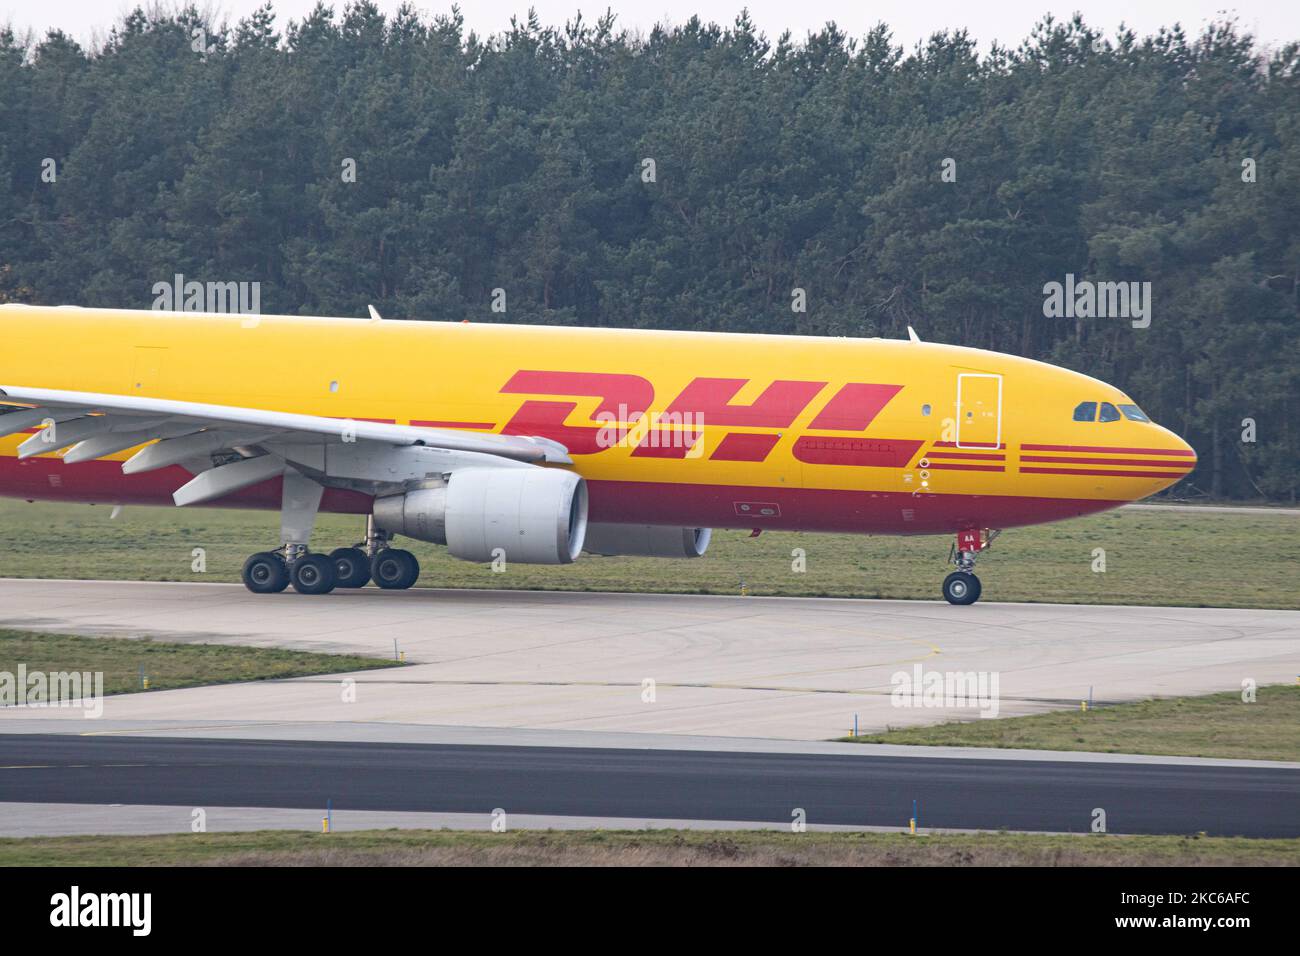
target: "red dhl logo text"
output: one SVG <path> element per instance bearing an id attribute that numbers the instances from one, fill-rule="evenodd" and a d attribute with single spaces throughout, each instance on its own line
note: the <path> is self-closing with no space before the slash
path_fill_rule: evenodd
<path id="1" fill-rule="evenodd" d="M 592 455 L 613 447 L 632 447 L 632 457 L 682 459 L 699 456 L 704 425 L 756 429 L 786 429 L 827 390 L 827 381 L 774 380 L 748 405 L 733 399 L 752 379 L 696 377 L 660 412 L 650 412 L 656 394 L 652 383 L 640 375 L 614 373 L 520 370 L 500 389 L 502 393 L 548 397 L 526 399 L 502 429 L 503 434 L 537 435 L 563 443 L 575 455 Z M 922 442 L 806 435 L 796 438 L 791 449 L 796 459 L 815 464 L 836 464 L 883 467 L 904 467 Z M 891 384 L 847 383 L 834 392 L 808 425 L 811 431 L 862 433 L 903 387 Z M 777 431 L 728 432 L 708 456 L 712 461 L 763 462 L 783 435 Z M 599 426 L 566 424 L 578 404 L 574 397 L 599 399 L 591 417 Z"/>

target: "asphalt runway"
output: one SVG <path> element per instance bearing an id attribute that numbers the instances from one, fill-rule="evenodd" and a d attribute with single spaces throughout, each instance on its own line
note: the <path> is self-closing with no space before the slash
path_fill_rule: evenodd
<path id="1" fill-rule="evenodd" d="M 976 707 L 895 706 L 892 680 L 899 674 L 984 672 L 998 677 L 998 717 L 1075 707 L 1091 693 L 1096 703 L 1240 689 L 1243 680 L 1291 683 L 1300 671 L 1300 611 L 986 603 L 963 608 L 932 602 L 517 591 L 434 590 L 337 592 L 325 597 L 251 595 L 240 585 L 1 579 L 0 625 L 16 628 L 187 641 L 211 641 L 390 657 L 404 651 L 408 667 L 354 674 L 355 700 L 341 693 L 342 675 L 126 695 L 105 700 L 106 721 L 372 723 L 818 740 L 846 735 L 856 719 L 861 730 L 981 717 Z M 53 711 L 9 711 L 3 721 L 60 717 Z"/>
<path id="2" fill-rule="evenodd" d="M 1105 811 L 1108 833 L 1197 833 L 1262 837 L 1300 837 L 1300 774 L 1290 768 L 1038 760 L 907 758 L 893 756 L 445 745 L 4 734 L 0 735 L 0 789 L 5 801 L 86 804 L 145 804 L 196 807 L 244 806 L 324 809 L 328 800 L 339 811 L 424 811 L 519 814 L 742 821 L 789 824 L 795 809 L 804 809 L 808 823 L 905 828 L 916 800 L 923 828 L 1089 832 L 1096 807 Z"/>

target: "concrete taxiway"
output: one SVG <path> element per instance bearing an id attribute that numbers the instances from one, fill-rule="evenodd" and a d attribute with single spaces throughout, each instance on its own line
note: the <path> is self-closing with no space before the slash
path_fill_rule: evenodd
<path id="1" fill-rule="evenodd" d="M 1300 612 L 1289 611 L 987 603 L 964 608 L 929 602 L 514 591 L 364 590 L 320 597 L 251 595 L 239 585 L 64 581 L 0 579 L 0 625 L 34 630 L 188 641 L 216 641 L 306 650 L 406 656 L 407 666 L 392 670 L 129 695 L 105 701 L 105 721 L 365 722 L 817 740 L 847 734 L 855 718 L 863 730 L 980 716 L 979 707 L 898 707 L 890 700 L 894 675 L 921 672 L 984 672 L 997 677 L 998 716 L 1075 706 L 1091 692 L 1097 703 L 1238 689 L 1246 678 L 1262 684 L 1294 681 L 1300 661 Z M 0 720 L 81 718 L 77 712 L 9 710 Z"/>

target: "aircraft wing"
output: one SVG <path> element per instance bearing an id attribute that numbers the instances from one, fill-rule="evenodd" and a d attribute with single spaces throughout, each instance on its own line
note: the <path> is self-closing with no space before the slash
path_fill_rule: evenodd
<path id="1" fill-rule="evenodd" d="M 547 463 L 572 464 L 564 446 L 549 439 L 401 425 L 144 397 L 1 385 L 0 390 L 0 438 L 40 425 L 43 429 L 19 445 L 19 458 L 67 449 L 62 461 L 67 464 L 88 461 L 151 442 L 122 464 L 124 473 L 134 474 L 179 463 L 200 474 L 175 494 L 177 505 L 207 501 L 282 473 L 288 463 L 325 484 L 371 491 L 448 471 L 471 464 L 525 465 Z"/>

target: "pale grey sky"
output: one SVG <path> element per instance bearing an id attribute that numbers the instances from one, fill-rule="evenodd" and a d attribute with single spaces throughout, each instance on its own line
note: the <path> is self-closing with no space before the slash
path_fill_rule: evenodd
<path id="1" fill-rule="evenodd" d="M 957 0 L 891 0 L 869 3 L 850 0 L 600 0 L 588 4 L 577 0 L 466 0 L 460 4 L 468 27 L 483 35 L 507 28 L 511 14 L 523 16 L 531 5 L 545 23 L 560 25 L 580 9 L 589 21 L 611 7 L 624 27 L 645 30 L 657 22 L 682 23 L 693 14 L 728 25 L 742 7 L 747 6 L 755 23 L 772 39 L 788 28 L 798 39 L 832 19 L 851 36 L 860 36 L 881 19 L 893 27 L 896 41 L 908 48 L 937 29 L 967 27 L 985 50 L 993 39 L 1012 45 L 1025 37 L 1036 20 L 1049 11 L 1063 20 L 1079 9 L 1090 24 L 1111 34 L 1122 21 L 1142 35 L 1178 21 L 1192 34 L 1209 21 L 1231 13 L 1267 47 L 1300 39 L 1300 3 L 1275 0 L 1231 3 L 1224 0 L 1076 0 L 1062 4 L 1051 0 L 1003 0 L 985 5 Z M 104 33 L 113 20 L 138 4 L 129 0 L 0 0 L 0 24 L 8 23 L 19 30 L 58 27 L 83 41 Z M 211 6 L 234 22 L 262 4 L 263 0 L 199 0 L 199 7 Z M 279 23 L 302 16 L 315 5 L 315 0 L 275 0 Z M 424 13 L 447 11 L 451 3 L 416 0 L 415 6 Z M 396 10 L 401 0 L 376 0 L 385 13 Z M 345 0 L 334 0 L 335 12 L 341 11 Z"/>

